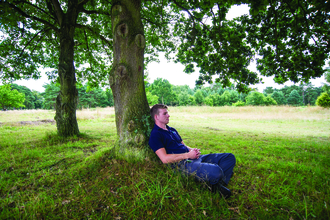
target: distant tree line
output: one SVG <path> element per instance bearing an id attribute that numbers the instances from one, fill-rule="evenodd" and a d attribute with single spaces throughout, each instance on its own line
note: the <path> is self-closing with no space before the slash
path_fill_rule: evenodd
<path id="1" fill-rule="evenodd" d="M 278 89 L 271 87 L 266 87 L 262 93 L 252 89 L 248 94 L 238 92 L 233 86 L 225 89 L 220 84 L 216 83 L 206 87 L 202 86 L 196 86 L 193 90 L 187 85 L 179 86 L 171 85 L 167 79 L 157 78 L 153 83 L 145 82 L 146 92 L 149 105 L 160 103 L 172 106 L 199 106 L 203 105 L 212 106 L 242 106 L 246 105 L 259 106 L 280 105 L 301 106 L 312 105 L 310 106 L 319 105 L 325 107 L 330 107 L 330 99 L 329 94 L 330 90 L 330 86 L 326 84 L 320 87 L 316 87 L 309 83 L 305 84 L 288 86 Z M 0 91 L 0 107 L 3 109 L 55 109 L 56 99 L 60 90 L 59 84 L 51 83 L 44 85 L 45 91 L 41 93 L 37 91 L 31 90 L 25 86 L 14 84 L 1 86 Z M 104 89 L 79 84 L 77 85 L 78 93 L 78 109 L 101 107 L 114 106 L 114 101 L 112 92 L 110 88 Z M 330 82 L 330 75 L 328 72 L 325 76 L 327 82 Z"/>
<path id="2" fill-rule="evenodd" d="M 5 102 L 7 103 L 0 106 L 0 107 L 4 109 L 55 109 L 56 99 L 60 90 L 59 84 L 50 83 L 52 84 L 45 84 L 43 87 L 45 88 L 45 92 L 40 92 L 31 90 L 25 86 L 21 86 L 16 84 L 11 84 L 8 90 L 2 89 L 0 93 L 0 100 L 9 100 L 9 94 L 9 90 L 18 92 L 19 94 L 23 94 L 24 99 L 20 98 L 24 102 L 20 105 L 10 105 L 11 102 Z M 114 104 L 112 92 L 110 89 L 103 90 L 102 88 L 92 88 L 87 85 L 77 85 L 78 93 L 78 102 L 77 109 L 113 106 Z M 8 85 L 4 85 L 3 88 L 8 88 Z M 14 97 L 12 94 L 10 97 Z"/>
<path id="3" fill-rule="evenodd" d="M 96 88 L 89 87 L 88 85 L 79 85 L 77 86 L 78 94 L 78 102 L 77 107 L 78 109 L 87 108 L 103 107 L 112 106 L 114 105 L 113 96 L 111 90 L 109 89 L 104 90 L 100 87 Z M 43 86 L 45 88 L 45 92 L 41 93 L 44 99 L 43 100 L 43 108 L 46 109 L 55 109 L 55 105 L 57 96 L 60 90 L 60 88 L 58 84 L 47 84 Z"/>
<path id="4" fill-rule="evenodd" d="M 174 106 L 186 106 L 188 105 L 193 106 L 197 105 L 218 106 L 237 106 L 250 105 L 257 106 L 280 105 L 300 106 L 309 105 L 314 106 L 317 99 L 325 89 L 325 86 L 316 87 L 309 83 L 305 84 L 288 86 L 278 89 L 271 87 L 267 87 L 262 93 L 252 89 L 248 94 L 240 93 L 234 89 L 234 86 L 225 89 L 219 84 L 213 84 L 207 87 L 196 87 L 192 90 L 188 85 L 180 86 L 171 85 L 167 79 L 158 78 L 152 83 L 147 83 L 146 86 L 148 102 L 151 105 L 158 103 Z"/>

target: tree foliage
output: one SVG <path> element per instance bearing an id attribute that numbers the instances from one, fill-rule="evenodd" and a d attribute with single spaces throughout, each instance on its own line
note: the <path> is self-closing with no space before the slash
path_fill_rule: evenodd
<path id="1" fill-rule="evenodd" d="M 278 91 L 276 91 L 272 93 L 271 96 L 276 102 L 278 105 L 285 105 L 287 102 L 283 93 L 284 92 Z"/>
<path id="2" fill-rule="evenodd" d="M 95 87 L 90 88 L 87 84 L 83 85 L 78 86 L 78 98 L 77 109 L 88 108 L 102 107 L 113 106 L 113 98 L 112 94 L 111 89 L 107 89 L 106 91 L 100 88 L 93 88 Z M 43 93 L 42 94 L 44 101 L 43 105 L 44 109 L 55 109 L 56 99 L 57 96 L 60 91 L 60 88 L 58 84 L 54 83 L 50 83 L 43 86 L 45 88 L 45 92 Z"/>
<path id="3" fill-rule="evenodd" d="M 224 89 L 218 84 L 213 84 L 208 87 L 203 86 L 196 90 L 196 92 L 188 86 L 177 86 L 171 85 L 173 91 L 176 95 L 178 99 L 174 104 L 180 106 L 192 106 L 197 105 L 194 94 L 199 92 L 198 96 L 202 97 L 199 105 L 220 106 L 230 105 L 237 106 L 244 106 L 246 101 L 246 96 L 251 96 L 252 92 L 247 95 L 238 93 L 236 90 L 230 89 Z M 91 88 L 89 85 L 85 84 L 78 87 L 79 95 L 77 109 L 86 108 L 113 106 L 114 104 L 112 90 L 108 88 L 104 90 L 99 88 Z M 13 84 L 10 86 L 20 91 L 25 91 L 25 94 L 32 94 L 34 98 L 34 103 L 35 109 L 39 108 L 50 109 L 55 109 L 56 98 L 60 90 L 58 84 L 51 83 L 44 85 L 45 91 L 46 92 L 40 93 L 36 91 L 31 91 L 24 86 L 20 86 Z M 268 86 L 268 91 L 274 91 L 268 95 L 264 95 L 264 102 L 260 102 L 256 105 L 272 105 L 276 103 L 278 105 L 287 105 L 287 99 L 284 95 L 283 91 L 286 92 L 298 89 L 297 91 L 302 100 L 301 96 L 303 87 L 294 85 L 292 86 L 286 86 L 281 89 L 276 89 Z M 322 87 L 316 87 L 310 84 L 309 84 L 304 88 L 305 105 L 315 105 L 317 97 L 322 93 Z M 152 95 L 152 91 L 151 84 L 147 83 L 147 98 L 150 106 L 159 103 L 159 97 L 155 95 Z M 154 87 L 152 88 L 156 89 L 158 88 Z M 289 99 L 290 94 L 288 96 Z"/>
<path id="4" fill-rule="evenodd" d="M 146 44 L 146 62 L 153 60 L 158 51 L 165 51 L 168 58 L 171 52 L 176 52 L 176 61 L 185 64 L 185 72 L 192 72 L 195 66 L 200 68 L 201 75 L 197 83 L 212 82 L 212 75 L 218 75 L 217 80 L 225 87 L 231 85 L 230 79 L 234 80 L 239 91 L 246 91 L 246 86 L 260 81 L 256 73 L 250 71 L 247 67 L 257 54 L 263 57 L 257 59 L 258 70 L 265 76 L 275 76 L 275 82 L 282 83 L 289 80 L 294 82 L 303 81 L 307 82 L 311 78 L 320 77 L 324 72 L 323 68 L 325 60 L 329 57 L 329 9 L 327 1 L 263 1 L 258 3 L 254 1 L 199 1 L 165 0 L 160 2 L 142 1 L 141 12 L 141 18 L 145 28 Z M 57 15 L 60 4 L 40 1 L 35 2 L 6 0 L 1 2 L 1 30 L 4 34 L 2 44 L 1 58 L 2 78 L 39 78 L 38 66 L 57 68 L 59 53 L 59 35 L 60 22 Z M 112 57 L 112 33 L 109 25 L 111 16 L 109 11 L 112 6 L 121 1 L 94 1 L 87 0 L 79 2 L 66 3 L 68 11 L 71 4 L 75 4 L 78 9 L 76 29 L 74 34 L 75 44 L 75 65 L 82 68 L 77 69 L 77 77 L 83 80 L 87 79 L 95 83 L 103 79 L 110 70 Z M 250 16 L 244 15 L 233 20 L 226 20 L 226 14 L 232 5 L 246 3 L 250 8 Z M 50 71 L 47 75 L 51 78 L 56 78 L 56 71 Z"/>
<path id="5" fill-rule="evenodd" d="M 1 2 L 0 11 L 2 15 L 0 19 L 0 29 L 2 36 L 0 56 L 3 62 L 1 62 L 1 76 L 2 80 L 9 79 L 33 78 L 35 79 L 40 77 L 40 71 L 39 67 L 49 67 L 51 71 L 45 71 L 50 79 L 56 80 L 60 53 L 60 39 L 61 29 L 71 10 L 75 7 L 78 11 L 77 20 L 74 31 L 75 47 L 74 60 L 76 67 L 81 67 L 76 70 L 77 77 L 81 80 L 88 80 L 92 82 L 98 82 L 104 79 L 111 66 L 109 61 L 109 57 L 105 56 L 111 54 L 112 45 L 110 40 L 112 36 L 111 31 L 107 26 L 110 19 L 107 10 L 112 6 L 104 1 L 73 1 L 69 2 L 63 1 L 36 1 L 32 2 L 26 1 L 17 1 L 7 0 Z"/>
<path id="6" fill-rule="evenodd" d="M 246 103 L 247 105 L 260 106 L 267 105 L 265 106 L 272 105 L 277 105 L 277 102 L 269 95 L 265 96 L 265 95 L 259 92 L 255 91 L 252 91 L 246 98 Z"/>
<path id="7" fill-rule="evenodd" d="M 274 91 L 273 87 L 266 87 L 263 92 L 265 95 L 272 94 Z"/>
<path id="8" fill-rule="evenodd" d="M 316 105 L 326 108 L 330 108 L 330 96 L 325 92 L 323 93 L 318 97 L 316 101 Z"/>
<path id="9" fill-rule="evenodd" d="M 306 83 L 308 84 L 302 84 L 303 89 L 302 87 L 303 93 L 302 92 L 303 104 L 306 105 L 315 105 L 316 100 L 318 96 L 322 93 L 322 88 L 320 87 L 315 87 L 310 83 Z"/>
<path id="10" fill-rule="evenodd" d="M 110 106 L 110 103 L 108 97 L 105 92 L 100 88 L 88 88 L 88 85 L 83 85 L 79 87 L 78 88 L 78 101 L 77 108 L 79 109 L 86 108 L 105 107 Z"/>
<path id="11" fill-rule="evenodd" d="M 264 103 L 266 106 L 273 105 L 277 105 L 276 99 L 275 101 L 271 96 L 272 95 L 268 95 L 267 96 L 266 95 L 264 99 Z"/>
<path id="12" fill-rule="evenodd" d="M 195 101 L 197 105 L 202 105 L 204 103 L 204 99 L 205 99 L 203 95 L 203 93 L 201 89 L 198 89 L 195 93 L 194 95 Z"/>
<path id="13" fill-rule="evenodd" d="M 24 109 L 35 109 L 42 108 L 42 103 L 43 101 L 41 96 L 39 92 L 35 91 L 31 91 L 30 89 L 25 86 L 21 86 L 16 84 L 11 84 L 11 87 L 19 92 L 24 94 L 25 96 L 25 100 L 23 104 L 24 104 Z"/>
<path id="14" fill-rule="evenodd" d="M 212 82 L 212 75 L 219 75 L 218 81 L 224 86 L 230 86 L 230 78 L 237 82 L 236 87 L 241 91 L 246 91 L 246 85 L 253 84 L 259 82 L 258 76 L 247 68 L 257 53 L 263 58 L 257 58 L 257 68 L 263 76 L 274 76 L 275 83 L 283 83 L 289 80 L 296 82 L 302 81 L 306 82 L 311 78 L 320 77 L 323 73 L 324 62 L 329 56 L 329 11 L 328 2 L 313 1 L 244 1 L 250 5 L 250 16 L 245 15 L 232 21 L 226 20 L 225 16 L 231 5 L 239 2 L 230 1 L 204 2 L 191 2 L 175 1 L 179 7 L 185 9 L 188 16 L 175 26 L 175 33 L 188 33 L 185 38 L 180 36 L 181 42 L 178 48 L 178 61 L 186 65 L 186 72 L 192 72 L 195 65 L 201 69 L 201 74 L 198 83 L 206 81 Z M 205 22 L 207 19 L 211 20 L 210 24 Z"/>
<path id="15" fill-rule="evenodd" d="M 17 108 L 24 107 L 25 94 L 19 92 L 15 89 L 11 89 L 11 86 L 8 84 L 5 85 L 1 85 L 0 88 L 0 108 L 4 110 L 8 109 L 9 108 Z"/>
<path id="16" fill-rule="evenodd" d="M 46 84 L 42 86 L 45 88 L 45 92 L 43 93 L 42 94 L 44 98 L 44 100 L 43 105 L 44 109 L 51 109 L 55 110 L 56 100 L 56 96 L 57 98 L 59 91 L 60 93 L 60 88 L 59 84 L 53 83 L 49 83 L 51 84 Z"/>
<path id="17" fill-rule="evenodd" d="M 105 28 L 110 21 L 108 9 L 112 6 L 106 1 L 75 0 L 65 1 L 19 1 L 8 0 L 0 2 L 0 10 L 1 16 L 0 25 L 0 29 L 2 36 L 0 55 L 2 61 L 0 65 L 1 72 L 0 73 L 2 80 L 8 80 L 24 78 L 40 78 L 39 67 L 49 67 L 55 71 L 48 71 L 47 74 L 50 79 L 57 80 L 60 84 L 60 92 L 56 100 L 56 113 L 55 118 L 59 136 L 66 136 L 79 135 L 79 130 L 75 110 L 76 112 L 77 96 L 76 81 L 77 75 L 80 80 L 88 80 L 95 83 L 104 80 L 111 67 L 109 58 L 112 47 L 111 41 L 106 36 L 111 38 L 112 34 L 111 28 Z"/>
<path id="18" fill-rule="evenodd" d="M 302 105 L 302 98 L 299 94 L 297 90 L 292 90 L 287 100 L 288 104 L 290 105 L 297 106 Z"/>
<path id="19" fill-rule="evenodd" d="M 249 105 L 257 106 L 258 105 L 264 105 L 264 100 L 265 96 L 262 93 L 254 91 L 250 93 L 246 98 L 246 104 Z"/>
<path id="20" fill-rule="evenodd" d="M 245 106 L 245 102 L 243 102 L 239 100 L 240 101 L 236 101 L 238 102 L 232 104 L 232 105 L 237 107 L 244 106 Z"/>
<path id="21" fill-rule="evenodd" d="M 174 105 L 178 102 L 178 98 L 176 93 L 172 90 L 172 86 L 167 79 L 157 78 L 150 86 L 150 91 L 152 95 L 156 95 L 158 98 L 158 103 L 160 103 L 168 105 Z"/>
<path id="22" fill-rule="evenodd" d="M 323 89 L 324 92 L 328 93 L 329 96 L 330 94 L 330 67 L 328 67 L 327 66 L 326 71 L 324 75 L 325 79 L 327 83 L 324 84 Z M 330 66 L 330 61 L 328 63 Z"/>
<path id="23" fill-rule="evenodd" d="M 149 106 L 152 106 L 159 103 L 159 97 L 156 95 L 154 95 L 148 91 L 147 90 L 146 94 Z"/>

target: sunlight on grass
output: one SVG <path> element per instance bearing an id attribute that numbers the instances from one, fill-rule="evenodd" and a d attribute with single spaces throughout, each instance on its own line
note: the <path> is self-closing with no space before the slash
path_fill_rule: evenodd
<path id="1" fill-rule="evenodd" d="M 275 134 L 291 136 L 317 136 L 329 138 L 330 130 L 330 109 L 326 109 L 318 107 L 254 107 L 248 106 L 246 107 L 191 107 L 187 108 L 179 107 L 172 107 L 169 109 L 171 117 L 170 122 L 174 127 L 190 125 L 192 120 L 197 127 L 200 127 L 217 130 L 252 131 L 259 133 L 263 133 L 265 132 Z"/>

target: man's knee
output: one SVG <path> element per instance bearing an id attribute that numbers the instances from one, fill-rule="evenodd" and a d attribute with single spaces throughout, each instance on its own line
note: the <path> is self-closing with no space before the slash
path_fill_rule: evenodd
<path id="1" fill-rule="evenodd" d="M 224 178 L 224 173 L 222 169 L 218 166 L 212 166 L 212 168 L 207 171 L 209 172 L 207 172 L 209 176 L 210 177 L 208 177 L 210 185 L 211 184 L 215 184 Z"/>
<path id="2" fill-rule="evenodd" d="M 228 157 L 229 157 L 235 166 L 236 163 L 236 156 L 235 158 L 234 154 L 230 153 L 228 153 Z"/>

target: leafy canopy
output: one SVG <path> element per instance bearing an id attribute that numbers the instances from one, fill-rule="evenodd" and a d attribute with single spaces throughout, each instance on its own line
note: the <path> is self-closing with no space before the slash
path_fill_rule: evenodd
<path id="1" fill-rule="evenodd" d="M 145 57 L 146 64 L 151 61 L 156 59 L 158 51 L 165 51 L 168 58 L 174 53 L 175 61 L 185 64 L 187 74 L 193 71 L 198 66 L 201 74 L 196 84 L 213 81 L 213 76 L 217 76 L 216 81 L 228 88 L 234 82 L 238 91 L 248 91 L 247 86 L 261 81 L 257 74 L 248 69 L 249 64 L 256 59 L 258 69 L 263 76 L 273 76 L 276 83 L 283 83 L 290 80 L 296 83 L 300 81 L 307 82 L 312 78 L 320 77 L 324 72 L 322 68 L 329 55 L 330 10 L 328 1 L 306 0 L 281 1 L 251 0 L 238 1 L 234 0 L 226 1 L 222 0 L 196 1 L 174 0 L 150 1 L 144 0 L 140 8 L 135 9 L 141 11 L 141 18 L 144 25 L 146 42 Z M 49 78 L 56 79 L 59 53 L 59 23 L 56 19 L 57 8 L 49 1 L 19 1 L 8 0 L 1 1 L 0 12 L 1 49 L 0 54 L 0 78 L 5 79 L 36 78 L 40 77 L 39 67 L 49 67 L 55 70 L 47 72 Z M 78 80 L 88 80 L 97 85 L 100 81 L 105 80 L 111 66 L 113 56 L 111 19 L 110 10 L 113 5 L 122 2 L 118 0 L 109 1 L 101 0 L 67 1 L 63 0 L 58 2 L 65 13 L 69 4 L 77 4 L 80 11 L 75 29 L 75 54 L 74 61 L 77 68 L 76 72 Z M 231 6 L 237 4 L 247 4 L 250 8 L 250 15 L 245 15 L 233 20 L 227 20 L 226 15 Z"/>
<path id="2" fill-rule="evenodd" d="M 107 27 L 110 22 L 110 12 L 111 4 L 106 1 L 101 0 L 97 1 L 41 1 L 19 1 L 7 0 L 0 3 L 0 32 L 1 36 L 0 51 L 0 76 L 3 81 L 10 80 L 15 80 L 23 78 L 27 79 L 31 78 L 36 79 L 40 77 L 40 68 L 51 68 L 46 73 L 49 79 L 55 81 L 57 78 L 57 70 L 59 62 L 61 25 L 65 13 L 69 13 L 67 10 L 75 3 L 76 9 L 80 11 L 74 31 L 75 47 L 74 62 L 76 67 L 76 75 L 80 81 L 88 80 L 92 82 L 98 82 L 104 80 L 111 67 L 112 34 L 111 29 Z"/>

